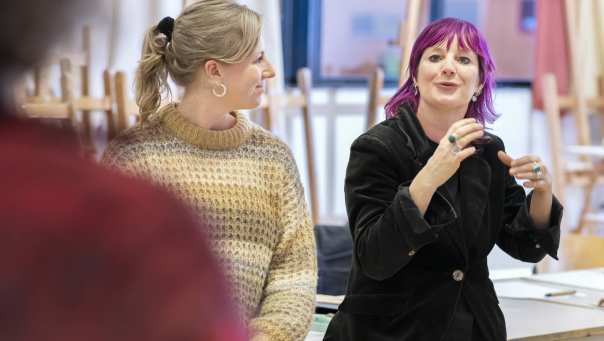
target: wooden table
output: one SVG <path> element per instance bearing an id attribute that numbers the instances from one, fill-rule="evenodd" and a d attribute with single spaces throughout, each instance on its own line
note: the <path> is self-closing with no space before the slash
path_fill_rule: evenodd
<path id="1" fill-rule="evenodd" d="M 604 309 L 586 308 L 577 306 L 565 305 L 542 301 L 508 299 L 502 298 L 499 303 L 506 320 L 508 340 L 536 340 L 579 340 L 600 341 L 604 340 Z"/>

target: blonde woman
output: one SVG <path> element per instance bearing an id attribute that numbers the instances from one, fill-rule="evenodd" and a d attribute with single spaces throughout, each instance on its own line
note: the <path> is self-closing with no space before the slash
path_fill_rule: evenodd
<path id="1" fill-rule="evenodd" d="M 271 134 L 246 119 L 238 110 L 255 108 L 259 105 L 265 79 L 274 77 L 274 72 L 261 47 L 261 19 L 257 13 L 230 0 L 201 0 L 186 8 L 177 19 L 165 18 L 147 33 L 136 80 L 137 101 L 141 111 L 142 123 L 127 131 L 110 144 L 103 158 L 104 163 L 153 180 L 170 188 L 189 204 L 209 228 L 214 250 L 223 263 L 232 283 L 232 292 L 250 329 L 253 340 L 304 340 L 313 314 L 316 283 L 316 260 L 312 227 L 295 163 L 287 146 Z M 160 107 L 163 93 L 168 91 L 168 77 L 185 89 L 182 101 Z"/>

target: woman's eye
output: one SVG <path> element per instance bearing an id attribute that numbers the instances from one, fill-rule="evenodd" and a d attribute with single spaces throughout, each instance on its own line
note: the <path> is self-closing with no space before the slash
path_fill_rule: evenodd
<path id="1" fill-rule="evenodd" d="M 469 64 L 471 63 L 471 59 L 467 57 L 463 57 L 463 56 L 459 58 L 460 63 L 465 64 Z"/>
<path id="2" fill-rule="evenodd" d="M 428 58 L 429 61 L 432 62 L 438 62 L 440 60 L 440 56 L 438 55 L 430 55 Z"/>

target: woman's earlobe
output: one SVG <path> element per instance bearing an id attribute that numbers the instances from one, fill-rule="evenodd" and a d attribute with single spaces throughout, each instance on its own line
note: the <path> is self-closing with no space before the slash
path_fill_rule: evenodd
<path id="1" fill-rule="evenodd" d="M 481 94 L 484 87 L 484 86 L 482 83 L 478 88 L 476 92 L 475 93 L 478 97 Z"/>

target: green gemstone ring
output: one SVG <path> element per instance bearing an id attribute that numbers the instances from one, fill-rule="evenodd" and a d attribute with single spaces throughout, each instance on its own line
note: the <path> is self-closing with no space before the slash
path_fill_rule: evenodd
<path id="1" fill-rule="evenodd" d="M 532 172 L 535 174 L 539 174 L 541 172 L 541 168 L 539 164 L 536 162 L 535 162 L 532 167 Z"/>

